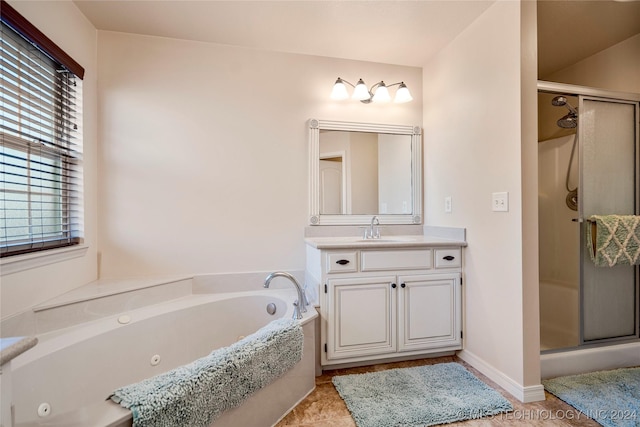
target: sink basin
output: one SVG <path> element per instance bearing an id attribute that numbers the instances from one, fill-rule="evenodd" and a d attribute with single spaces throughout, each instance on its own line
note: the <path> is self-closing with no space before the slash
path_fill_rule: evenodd
<path id="1" fill-rule="evenodd" d="M 358 238 L 354 241 L 359 242 L 365 242 L 374 243 L 378 242 L 383 243 L 388 243 L 409 242 L 417 240 L 413 238 L 394 237 L 396 236 L 392 237 L 383 237 L 375 239 L 370 239 Z"/>
<path id="2" fill-rule="evenodd" d="M 425 240 L 424 235 L 386 235 L 376 239 L 365 239 L 362 235 L 356 236 L 344 236 L 330 237 L 326 236 L 318 237 L 313 237 L 305 239 L 312 246 L 319 249 L 363 248 L 368 248 L 419 247 L 432 245 L 432 240 Z"/>

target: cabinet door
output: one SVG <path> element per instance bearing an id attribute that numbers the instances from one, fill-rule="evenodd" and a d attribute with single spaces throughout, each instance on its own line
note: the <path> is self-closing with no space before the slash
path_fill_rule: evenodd
<path id="1" fill-rule="evenodd" d="M 447 274 L 445 275 L 426 275 L 402 276 L 398 278 L 399 287 L 398 304 L 398 341 L 399 351 L 408 351 L 446 347 L 447 349 L 460 348 L 461 342 L 461 309 L 460 274 Z"/>
<path id="2" fill-rule="evenodd" d="M 327 359 L 339 359 L 396 352 L 396 295 L 398 290 L 395 276 L 381 276 L 377 277 L 344 279 L 331 279 L 327 281 L 328 288 L 327 351 Z"/>

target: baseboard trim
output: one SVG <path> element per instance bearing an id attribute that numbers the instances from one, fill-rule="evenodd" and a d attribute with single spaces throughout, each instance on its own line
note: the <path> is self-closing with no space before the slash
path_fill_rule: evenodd
<path id="1" fill-rule="evenodd" d="M 541 384 L 530 386 L 523 386 L 473 353 L 467 350 L 462 350 L 456 355 L 461 359 L 469 364 L 496 383 L 521 402 L 526 403 L 545 400 L 544 388 Z"/>
<path id="2" fill-rule="evenodd" d="M 541 384 L 531 386 L 527 386 L 523 387 L 523 399 L 520 400 L 524 403 L 528 403 L 532 402 L 543 401 L 546 399 L 545 395 L 544 386 Z"/>

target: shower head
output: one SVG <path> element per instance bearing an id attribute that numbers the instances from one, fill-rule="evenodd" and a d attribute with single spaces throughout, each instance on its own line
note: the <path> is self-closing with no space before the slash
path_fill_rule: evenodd
<path id="1" fill-rule="evenodd" d="M 557 121 L 557 125 L 562 128 L 567 129 L 577 128 L 578 113 L 576 109 L 569 104 L 565 96 L 555 96 L 551 102 L 553 106 L 565 106 L 570 112 L 564 116 Z"/>
<path id="2" fill-rule="evenodd" d="M 572 106 L 568 102 L 566 97 L 564 96 L 557 96 L 553 98 L 551 102 L 553 106 L 565 106 L 570 112 L 576 114 L 577 116 L 577 110 Z"/>
<path id="3" fill-rule="evenodd" d="M 562 128 L 567 129 L 576 128 L 577 126 L 577 116 L 574 112 L 570 112 L 564 116 L 557 121 L 557 125 Z"/>

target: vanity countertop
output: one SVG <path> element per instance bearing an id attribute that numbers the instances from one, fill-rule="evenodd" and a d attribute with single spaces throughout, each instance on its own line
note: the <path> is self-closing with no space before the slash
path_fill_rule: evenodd
<path id="1" fill-rule="evenodd" d="M 463 247 L 467 246 L 466 241 L 419 235 L 387 235 L 377 239 L 364 239 L 358 236 L 342 237 L 309 237 L 305 238 L 305 242 L 309 245 L 317 249 L 338 249 L 351 248 L 355 249 L 378 248 L 418 248 L 431 247 L 450 246 Z"/>

